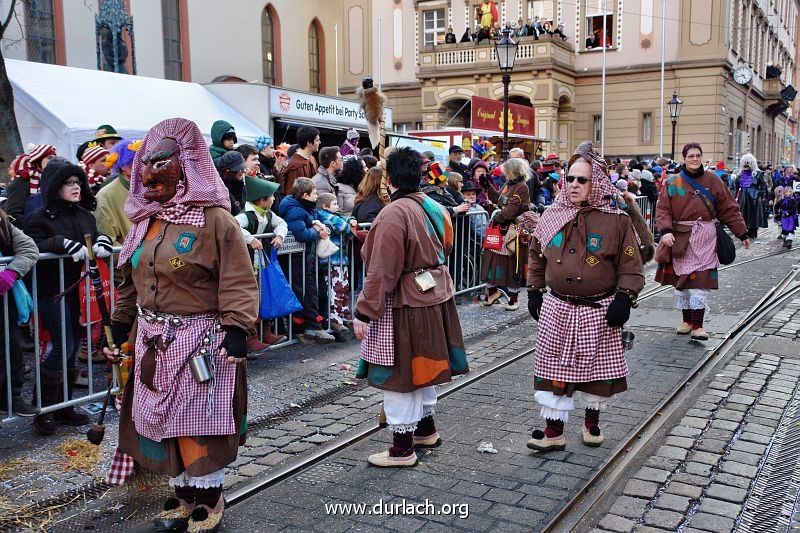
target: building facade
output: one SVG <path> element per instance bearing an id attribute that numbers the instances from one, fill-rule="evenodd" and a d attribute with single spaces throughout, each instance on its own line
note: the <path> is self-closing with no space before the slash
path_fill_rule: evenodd
<path id="1" fill-rule="evenodd" d="M 762 161 L 779 162 L 796 156 L 796 106 L 780 92 L 795 83 L 798 0 L 667 0 L 663 2 L 655 0 L 494 0 L 502 27 L 537 17 L 563 26 L 565 37 L 521 37 L 510 87 L 510 101 L 535 108 L 535 135 L 542 150 L 567 155 L 582 139 L 602 140 L 606 156 L 651 156 L 671 153 L 671 123 L 665 103 L 676 92 L 683 103 L 676 125 L 677 151 L 687 141 L 701 142 L 708 158 L 733 163 L 742 152 L 751 151 Z M 237 81 L 275 85 L 306 91 L 352 98 L 364 75 L 372 75 L 390 98 L 396 131 L 470 126 L 470 100 L 472 95 L 501 100 L 504 88 L 491 41 L 445 44 L 444 35 L 450 27 L 458 40 L 476 24 L 476 11 L 486 0 L 226 0 L 126 0 L 123 7 L 134 22 L 137 75 L 197 82 Z M 121 0 L 29 0 L 16 3 L 16 24 L 12 24 L 1 44 L 4 57 L 96 69 L 99 58 L 94 19 L 102 4 Z M 604 24 L 608 48 L 589 47 Z M 606 67 L 604 126 L 602 79 L 603 55 Z M 665 59 L 663 100 L 661 93 L 662 45 Z M 11 0 L 0 0 L 0 13 L 5 12 Z M 125 66 L 133 67 L 129 53 Z"/>

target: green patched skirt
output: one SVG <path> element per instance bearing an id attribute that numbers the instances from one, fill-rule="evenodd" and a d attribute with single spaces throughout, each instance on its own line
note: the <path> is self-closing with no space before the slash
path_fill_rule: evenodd
<path id="1" fill-rule="evenodd" d="M 371 386 L 383 390 L 405 393 L 425 387 L 449 382 L 453 376 L 467 373 L 469 370 L 459 317 L 453 298 L 441 304 L 422 308 L 402 307 L 393 309 L 394 365 L 388 366 L 369 363 L 360 358 L 356 378 L 368 378 Z"/>

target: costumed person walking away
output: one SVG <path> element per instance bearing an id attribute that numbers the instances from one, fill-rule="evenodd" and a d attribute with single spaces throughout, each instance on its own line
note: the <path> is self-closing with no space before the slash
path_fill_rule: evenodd
<path id="1" fill-rule="evenodd" d="M 575 406 L 575 391 L 580 392 L 579 398 L 585 406 L 583 443 L 588 446 L 599 446 L 604 438 L 599 426 L 600 411 L 606 407 L 611 396 L 625 391 L 628 371 L 621 337 L 622 327 L 629 319 L 630 310 L 644 284 L 643 267 L 637 235 L 630 217 L 618 207 L 618 193 L 610 181 L 605 163 L 589 140 L 580 144 L 569 161 L 566 183 L 552 206 L 544 212 L 531 240 L 527 281 L 529 313 L 539 322 L 535 359 L 534 383 L 535 399 L 541 406 L 541 416 L 546 420 L 546 429 L 533 431 L 527 447 L 539 451 L 562 450 L 566 444 L 564 425 Z"/>
<path id="2" fill-rule="evenodd" d="M 134 159 L 131 188 L 124 210 L 133 223 L 118 260 L 125 275 L 111 323 L 116 347 L 126 341 L 136 320 L 134 365 L 124 389 L 120 422 L 119 443 L 107 481 L 120 485 L 132 474 L 134 460 L 143 468 L 171 476 L 169 482 L 175 489 L 175 497 L 168 498 L 153 524 L 155 531 L 177 531 L 186 528 L 193 533 L 218 531 L 225 509 L 222 494 L 225 466 L 234 461 L 246 435 L 246 340 L 257 319 L 258 291 L 241 229 L 231 214 L 229 194 L 217 172 L 199 129 L 189 120 L 174 117 L 156 124 L 147 134 Z"/>
<path id="3" fill-rule="evenodd" d="M 504 307 L 508 310 L 515 310 L 519 307 L 518 300 L 519 290 L 525 282 L 525 273 L 528 252 L 527 247 L 521 244 L 517 238 L 518 218 L 530 209 L 530 200 L 527 179 L 531 172 L 528 164 L 524 159 L 512 158 L 503 163 L 502 168 L 507 180 L 498 194 L 485 176 L 480 177 L 480 183 L 486 192 L 490 201 L 498 206 L 499 210 L 491 219 L 490 226 L 498 227 L 503 240 L 496 249 L 484 249 L 483 253 L 480 279 L 488 284 L 489 290 L 484 305 L 491 306 L 502 296 L 501 289 L 506 290 L 509 296 L 509 301 Z"/>
<path id="4" fill-rule="evenodd" d="M 419 191 L 422 161 L 419 153 L 409 148 L 400 148 L 387 158 L 388 187 L 392 200 L 376 217 L 362 250 L 366 271 L 363 290 L 356 303 L 354 329 L 357 338 L 362 341 L 358 377 L 366 377 L 371 385 L 383 391 L 386 418 L 393 435 L 393 444 L 388 450 L 369 456 L 369 464 L 381 467 L 408 467 L 417 464 L 416 447 L 435 447 L 441 443 L 433 418 L 436 401 L 435 385 L 449 382 L 452 376 L 468 372 L 468 367 L 460 323 L 454 299 L 454 286 L 444 261 L 453 247 L 453 227 L 447 212 L 436 202 Z"/>
<path id="5" fill-rule="evenodd" d="M 723 182 L 711 171 L 704 171 L 702 161 L 702 147 L 696 143 L 689 143 L 683 147 L 682 153 L 684 161 L 677 174 L 668 179 L 656 206 L 656 227 L 661 236 L 656 254 L 659 265 L 654 279 L 664 285 L 675 286 L 676 308 L 682 311 L 682 323 L 675 331 L 680 335 L 690 334 L 693 340 L 708 340 L 709 336 L 703 327 L 705 312 L 708 308 L 709 291 L 719 288 L 716 222 L 725 224 L 747 249 L 750 244 L 747 227 L 737 204 Z"/>
<path id="6" fill-rule="evenodd" d="M 740 165 L 741 169 L 735 183 L 736 196 L 742 216 L 746 224 L 748 237 L 752 239 L 757 238 L 759 228 L 768 228 L 768 220 L 764 205 L 768 189 L 763 171 L 759 170 L 755 157 L 749 153 L 742 156 Z"/>
<path id="7" fill-rule="evenodd" d="M 777 203 L 778 211 L 781 216 L 781 237 L 784 241 L 783 247 L 791 249 L 796 230 L 798 223 L 798 202 L 796 196 L 789 187 L 783 189 L 783 198 Z"/>

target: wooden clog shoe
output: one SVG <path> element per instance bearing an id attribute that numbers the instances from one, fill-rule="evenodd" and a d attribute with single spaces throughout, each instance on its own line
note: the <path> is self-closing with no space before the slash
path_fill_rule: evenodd
<path id="1" fill-rule="evenodd" d="M 546 436 L 542 430 L 534 430 L 532 433 L 532 438 L 528 440 L 527 447 L 530 449 L 542 452 L 564 450 L 566 445 L 566 438 L 563 432 L 560 436 L 551 438 Z"/>
<path id="2" fill-rule="evenodd" d="M 702 328 L 692 329 L 691 336 L 691 340 L 700 340 L 704 341 L 709 340 L 709 336 L 707 332 Z"/>
<path id="3" fill-rule="evenodd" d="M 193 506 L 175 497 L 170 497 L 165 502 L 162 510 L 153 521 L 153 531 L 163 533 L 181 531 L 185 530 L 188 525 L 189 519 L 193 511 Z"/>
<path id="4" fill-rule="evenodd" d="M 680 335 L 685 335 L 689 334 L 692 330 L 692 325 L 686 322 L 684 322 L 677 328 L 676 329 L 676 333 Z"/>
<path id="5" fill-rule="evenodd" d="M 583 437 L 583 442 L 585 446 L 592 447 L 599 447 L 603 443 L 604 439 L 602 432 L 598 426 L 594 426 L 588 429 L 584 426 L 582 429 Z"/>
<path id="6" fill-rule="evenodd" d="M 196 505 L 189 519 L 187 530 L 188 533 L 215 533 L 219 530 L 224 514 L 224 500 L 221 495 L 215 507 L 212 510 L 205 505 L 200 504 Z"/>
<path id="7" fill-rule="evenodd" d="M 368 461 L 370 465 L 381 467 L 412 467 L 416 465 L 418 461 L 416 452 L 412 452 L 409 456 L 400 456 L 394 457 L 389 455 L 389 451 L 387 450 L 369 456 Z"/>

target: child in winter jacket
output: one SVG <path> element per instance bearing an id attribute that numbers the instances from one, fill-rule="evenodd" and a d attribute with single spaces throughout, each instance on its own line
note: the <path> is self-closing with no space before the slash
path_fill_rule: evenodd
<path id="1" fill-rule="evenodd" d="M 260 178 L 247 176 L 245 180 L 246 198 L 244 210 L 235 217 L 240 226 L 252 260 L 256 252 L 260 253 L 263 248 L 262 240 L 253 235 L 269 233 L 275 233 L 269 244 L 279 250 L 288 232 L 288 227 L 285 221 L 273 212 L 271 208 L 279 185 Z M 287 340 L 286 336 L 273 332 L 270 324 L 264 321 L 263 338 L 257 342 L 249 341 L 248 352 L 248 359 L 252 360 L 265 351 L 267 347 L 282 343 Z M 257 320 L 255 331 L 259 331 L 259 325 Z"/>
<path id="2" fill-rule="evenodd" d="M 288 227 L 285 221 L 271 210 L 275 198 L 274 194 L 280 186 L 276 183 L 268 181 L 255 177 L 246 176 L 245 180 L 246 202 L 244 210 L 235 217 L 243 231 L 244 240 L 252 250 L 260 250 L 264 248 L 260 239 L 254 237 L 254 234 L 275 233 L 275 237 L 269 243 L 277 249 L 280 249 L 288 232 Z"/>
<path id="3" fill-rule="evenodd" d="M 305 273 L 298 254 L 292 254 L 291 282 L 293 290 L 303 306 L 301 316 L 293 318 L 295 323 L 304 332 L 297 338 L 305 343 L 330 343 L 336 339 L 322 329 L 323 318 L 319 312 L 317 276 L 316 245 L 319 239 L 330 235 L 330 229 L 319 220 L 316 208 L 317 194 L 316 187 L 310 178 L 300 177 L 295 180 L 289 196 L 285 197 L 280 204 L 279 214 L 285 221 L 289 229 L 297 241 L 305 244 L 306 248 L 304 256 Z"/>
<path id="4" fill-rule="evenodd" d="M 352 321 L 350 294 L 349 252 L 343 244 L 344 239 L 353 235 L 358 226 L 356 219 L 352 217 L 343 217 L 338 215 L 339 209 L 337 197 L 330 193 L 323 193 L 318 196 L 317 205 L 318 217 L 324 223 L 332 228 L 330 240 L 339 247 L 339 251 L 328 258 L 320 261 L 328 263 L 328 269 L 321 269 L 323 293 L 320 299 L 320 309 L 325 313 L 330 302 L 330 323 L 337 341 L 343 342 L 347 340 L 344 336 L 348 328 L 343 323 Z"/>

